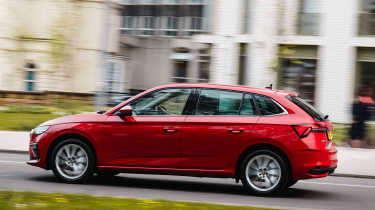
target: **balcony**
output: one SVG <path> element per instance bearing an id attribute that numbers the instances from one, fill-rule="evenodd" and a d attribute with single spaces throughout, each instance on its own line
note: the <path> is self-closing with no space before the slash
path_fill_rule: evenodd
<path id="1" fill-rule="evenodd" d="M 375 35 L 375 13 L 360 13 L 359 16 L 359 35 L 362 36 L 371 36 Z"/>
<path id="2" fill-rule="evenodd" d="M 320 13 L 299 13 L 299 19 L 298 28 L 298 32 L 297 30 L 298 35 L 315 36 L 321 35 L 320 34 Z"/>

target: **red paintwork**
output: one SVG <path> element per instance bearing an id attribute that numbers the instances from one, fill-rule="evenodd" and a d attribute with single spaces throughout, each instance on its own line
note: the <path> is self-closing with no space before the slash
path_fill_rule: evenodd
<path id="1" fill-rule="evenodd" d="M 45 125 L 52 125 L 46 132 L 40 135 L 31 137 L 30 143 L 37 142 L 40 152 L 40 159 L 27 162 L 31 165 L 49 169 L 47 163 L 47 153 L 51 143 L 64 134 L 79 134 L 91 143 L 95 151 L 97 158 L 98 168 L 103 169 L 142 173 L 168 173 L 188 175 L 223 177 L 235 177 L 236 163 L 242 152 L 249 147 L 258 144 L 266 144 L 275 146 L 284 152 L 291 163 L 293 179 L 302 179 L 323 177 L 329 174 L 317 175 L 308 174 L 309 170 L 315 167 L 335 167 L 337 163 L 336 150 L 331 141 L 325 144 L 321 141 L 327 139 L 326 133 L 311 133 L 308 137 L 300 139 L 292 129 L 291 125 L 306 124 L 312 124 L 324 126 L 331 130 L 332 126 L 330 122 L 316 122 L 307 114 L 287 99 L 286 95 L 296 95 L 295 93 L 283 91 L 226 85 L 200 84 L 175 84 L 157 87 L 144 92 L 126 101 L 103 114 L 83 114 L 64 117 L 42 123 Z M 122 118 L 113 114 L 117 110 L 137 98 L 154 90 L 173 87 L 194 87 L 223 89 L 255 93 L 271 97 L 286 108 L 289 114 L 276 116 L 257 116 L 253 117 L 245 116 L 138 116 Z M 230 129 L 239 130 L 240 134 L 229 132 Z M 169 133 L 163 130 L 170 129 L 177 131 Z"/>

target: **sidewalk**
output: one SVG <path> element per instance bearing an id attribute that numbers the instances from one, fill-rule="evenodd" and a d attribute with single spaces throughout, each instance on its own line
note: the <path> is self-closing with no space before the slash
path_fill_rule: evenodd
<path id="1" fill-rule="evenodd" d="M 338 167 L 335 172 L 335 175 L 341 176 L 360 177 L 366 177 L 375 178 L 375 149 L 358 149 L 343 147 L 338 147 L 338 156 L 339 162 Z M 20 132 L 0 131 L 0 151 L 24 152 L 28 152 L 29 132 Z"/>

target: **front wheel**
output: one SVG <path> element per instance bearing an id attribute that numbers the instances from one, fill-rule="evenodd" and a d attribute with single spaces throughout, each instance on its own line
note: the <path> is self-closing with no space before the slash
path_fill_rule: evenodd
<path id="1" fill-rule="evenodd" d="M 93 173 L 95 166 L 95 160 L 93 152 L 91 148 L 85 143 L 80 140 L 76 139 L 66 139 L 61 142 L 55 146 L 52 152 L 52 158 L 51 163 L 52 169 L 56 177 L 65 182 L 70 183 L 76 183 L 84 181 L 90 177 Z"/>
<path id="2" fill-rule="evenodd" d="M 289 177 L 289 173 L 286 161 L 278 154 L 270 150 L 265 149 L 251 152 L 244 160 L 242 164 L 241 171 L 241 180 L 245 188 L 251 193 L 255 194 L 266 195 L 275 193 L 280 192 L 286 188 L 288 183 Z"/>

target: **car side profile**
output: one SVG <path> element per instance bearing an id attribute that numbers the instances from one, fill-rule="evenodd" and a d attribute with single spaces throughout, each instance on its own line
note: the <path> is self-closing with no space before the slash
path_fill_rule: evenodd
<path id="1" fill-rule="evenodd" d="M 296 93 L 276 90 L 227 85 L 205 84 L 171 84 L 150 89 L 131 98 L 102 114 L 94 113 L 68 116 L 45 122 L 31 131 L 29 164 L 53 171 L 56 177 L 65 182 L 72 183 L 82 182 L 94 174 L 112 176 L 121 173 L 145 173 L 232 178 L 242 183 L 249 193 L 260 194 L 268 194 L 280 192 L 302 179 L 319 178 L 334 172 L 337 165 L 337 151 L 331 141 L 332 123 L 312 106 L 300 99 Z"/>

